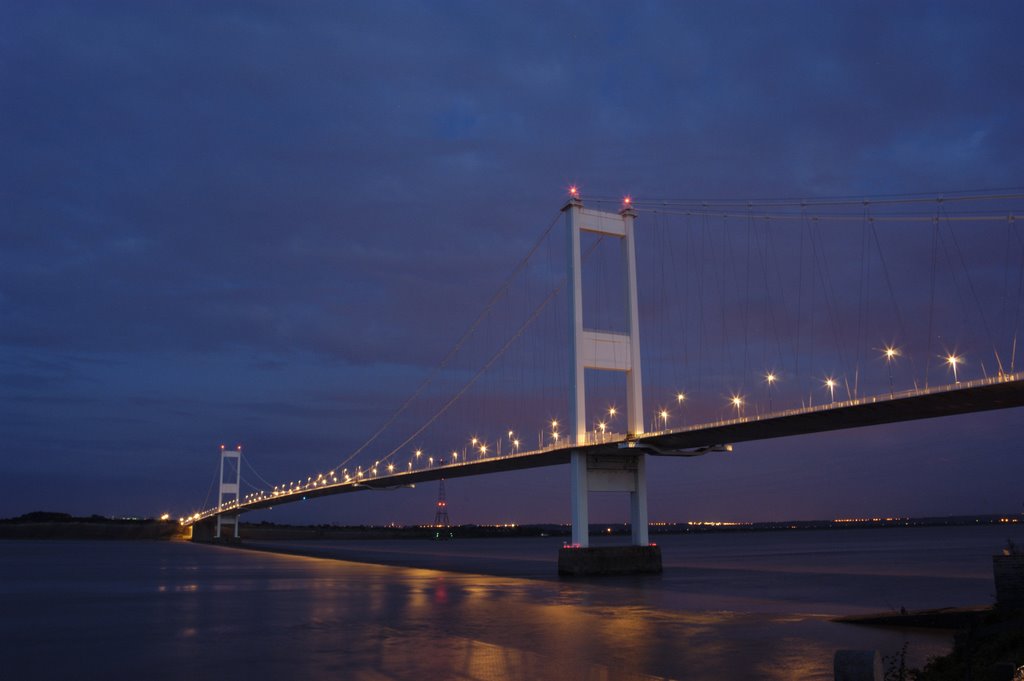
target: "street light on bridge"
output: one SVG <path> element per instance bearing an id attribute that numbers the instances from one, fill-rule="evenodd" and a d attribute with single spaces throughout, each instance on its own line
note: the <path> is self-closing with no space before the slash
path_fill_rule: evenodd
<path id="1" fill-rule="evenodd" d="M 608 407 L 607 411 L 608 413 L 608 419 L 607 419 L 609 426 L 611 422 L 615 418 L 618 412 L 616 407 L 613 405 Z"/>
<path id="2" fill-rule="evenodd" d="M 737 411 L 737 418 L 742 418 L 742 409 L 744 402 L 743 397 L 737 394 L 732 396 L 730 401 L 732 405 Z"/>
<path id="3" fill-rule="evenodd" d="M 893 362 L 900 354 L 899 349 L 890 345 L 883 348 L 883 352 L 886 362 L 888 370 L 888 376 L 890 387 L 890 397 L 894 397 L 893 373 L 892 366 Z"/>
<path id="4" fill-rule="evenodd" d="M 825 386 L 829 389 L 830 393 L 830 398 L 831 402 L 834 402 L 834 389 L 836 385 L 836 381 L 832 377 L 828 377 L 824 382 Z"/>
<path id="5" fill-rule="evenodd" d="M 768 397 L 769 405 L 769 412 L 773 411 L 772 406 L 772 388 L 774 384 L 778 379 L 778 376 L 772 371 L 770 371 L 765 374 L 765 380 L 767 384 Z"/>
<path id="6" fill-rule="evenodd" d="M 954 353 L 950 353 L 950 354 L 946 356 L 945 360 L 952 369 L 954 376 L 954 381 L 957 385 L 959 382 L 957 374 L 957 365 L 963 362 L 962 357 L 958 356 Z"/>
<path id="7" fill-rule="evenodd" d="M 669 414 L 666 409 L 662 409 L 658 412 L 658 416 L 661 420 L 662 424 L 662 430 L 667 430 L 667 421 Z"/>

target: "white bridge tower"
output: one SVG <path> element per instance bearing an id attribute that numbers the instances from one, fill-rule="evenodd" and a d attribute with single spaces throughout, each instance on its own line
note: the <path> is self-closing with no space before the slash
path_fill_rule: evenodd
<path id="1" fill-rule="evenodd" d="M 218 511 L 224 511 L 232 502 L 240 504 L 241 445 L 232 451 L 227 449 L 221 444 L 221 460 L 219 480 L 218 503 Z M 230 514 L 222 512 L 217 515 L 215 535 L 216 540 L 222 538 L 222 526 L 227 525 L 233 525 L 233 538 L 239 539 L 239 513 Z"/>
<path id="2" fill-rule="evenodd" d="M 576 189 L 572 187 L 570 200 L 564 207 L 569 244 L 570 338 L 570 435 L 578 446 L 587 443 L 585 369 L 624 372 L 626 377 L 626 416 L 628 437 L 643 434 L 642 378 L 641 374 L 636 266 L 633 225 L 636 214 L 626 199 L 619 214 L 585 209 Z M 632 544 L 640 546 L 648 546 L 646 453 L 624 447 L 621 454 L 597 455 L 578 450 L 571 453 L 572 544 L 584 548 L 589 546 L 588 493 L 592 491 L 626 491 L 630 493 Z M 581 232 L 589 232 L 620 239 L 625 273 L 627 333 L 583 329 Z"/>

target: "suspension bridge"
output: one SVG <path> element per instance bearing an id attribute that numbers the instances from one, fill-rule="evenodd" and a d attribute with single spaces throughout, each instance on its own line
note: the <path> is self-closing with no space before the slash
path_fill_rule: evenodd
<path id="1" fill-rule="evenodd" d="M 1016 218 L 1024 193 L 1011 190 L 850 199 L 713 201 L 583 198 L 574 186 L 566 203 L 435 369 L 362 445 L 329 470 L 273 485 L 251 469 L 264 485 L 245 484 L 241 448 L 221 448 L 217 504 L 180 519 L 184 526 L 213 521 L 217 538 L 227 526 L 237 538 L 241 513 L 327 496 L 553 465 L 570 465 L 572 538 L 559 560 L 570 573 L 602 551 L 588 546 L 588 499 L 591 492 L 629 493 L 633 544 L 643 564 L 660 570 L 660 557 L 647 538 L 647 457 L 689 457 L 724 451 L 744 442 L 1024 406 L 1024 373 L 1016 370 L 1017 341 L 1024 314 L 1024 240 Z"/>

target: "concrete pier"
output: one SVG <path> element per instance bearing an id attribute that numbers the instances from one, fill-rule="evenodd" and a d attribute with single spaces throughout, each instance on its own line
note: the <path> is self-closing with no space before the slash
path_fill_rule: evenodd
<path id="1" fill-rule="evenodd" d="M 996 595 L 996 607 L 1013 610 L 1024 610 L 1024 554 L 1016 553 L 1009 555 L 999 555 L 993 556 L 993 566 Z"/>
<path id="2" fill-rule="evenodd" d="M 217 521 L 209 518 L 195 523 L 191 527 L 191 535 L 189 539 L 194 542 L 201 543 L 241 543 L 236 533 L 225 533 L 221 536 L 217 536 Z"/>
<path id="3" fill-rule="evenodd" d="M 660 546 L 655 545 L 646 546 L 624 546 L 590 547 L 564 546 L 559 550 L 558 567 L 558 575 L 573 576 L 625 575 L 630 574 L 660 574 L 662 570 L 662 558 Z"/>

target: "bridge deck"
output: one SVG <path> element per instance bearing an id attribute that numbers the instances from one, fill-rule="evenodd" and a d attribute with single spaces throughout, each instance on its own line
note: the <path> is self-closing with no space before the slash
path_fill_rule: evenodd
<path id="1" fill-rule="evenodd" d="M 261 509 L 318 497 L 366 490 L 395 488 L 429 481 L 548 466 L 568 463 L 573 450 L 591 453 L 615 453 L 629 447 L 635 447 L 661 454 L 692 454 L 694 450 L 742 442 L 986 411 L 1024 406 L 1024 371 L 1010 375 L 930 388 L 869 397 L 722 421 L 651 433 L 634 438 L 615 438 L 579 446 L 563 446 L 385 475 L 348 482 L 310 484 L 284 493 L 267 493 L 237 505 L 209 510 L 186 519 L 186 524 L 223 513 L 233 513 Z"/>
<path id="2" fill-rule="evenodd" d="M 736 419 L 663 433 L 653 433 L 639 439 L 661 449 L 672 450 L 698 448 L 722 444 L 765 439 L 932 418 L 1024 406 L 1024 372 L 1011 375 L 926 389 L 824 404 L 820 406 L 789 410 L 760 417 Z"/>

